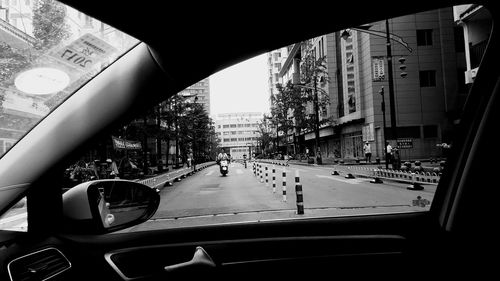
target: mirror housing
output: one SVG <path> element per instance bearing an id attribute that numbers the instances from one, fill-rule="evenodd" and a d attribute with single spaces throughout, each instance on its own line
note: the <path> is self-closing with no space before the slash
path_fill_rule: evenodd
<path id="1" fill-rule="evenodd" d="M 89 234 L 104 234 L 124 229 L 139 224 L 148 220 L 156 211 L 159 205 L 160 199 L 159 190 L 139 183 L 125 180 L 113 179 L 108 180 L 97 180 L 82 183 L 72 188 L 63 194 L 63 213 L 64 221 L 63 230 L 68 233 Z"/>

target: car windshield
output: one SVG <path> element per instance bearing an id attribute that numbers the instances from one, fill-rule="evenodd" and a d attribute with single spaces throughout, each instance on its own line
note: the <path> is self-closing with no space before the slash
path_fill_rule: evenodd
<path id="1" fill-rule="evenodd" d="M 272 50 L 209 76 L 157 104 L 128 123 L 112 128 L 64 171 L 60 187 L 66 191 L 83 182 L 101 179 L 123 179 L 138 182 L 160 190 L 161 201 L 158 209 L 150 221 L 123 231 L 133 231 L 228 223 L 416 212 L 429 212 L 442 176 L 447 170 L 456 130 L 461 123 L 463 110 L 488 42 L 492 22 L 488 11 L 480 5 L 461 5 L 383 20 L 332 32 Z M 30 20 L 0 21 L 2 38 L 1 60 L 10 67 L 2 68 L 1 91 L 0 147 L 4 151 L 36 123 L 85 82 L 138 41 L 106 25 L 52 1 L 33 1 Z M 61 12 L 48 21 L 57 24 L 51 27 L 37 3 Z M 39 87 L 23 81 L 41 81 Z"/>
<path id="2" fill-rule="evenodd" d="M 118 30 L 54 0 L 33 0 L 31 1 L 0 1 L 0 157 L 6 152 L 36 124 L 83 85 L 139 41 Z"/>

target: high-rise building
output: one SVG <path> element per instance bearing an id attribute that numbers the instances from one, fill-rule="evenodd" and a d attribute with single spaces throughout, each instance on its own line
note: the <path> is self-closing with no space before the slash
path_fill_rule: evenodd
<path id="1" fill-rule="evenodd" d="M 243 155 L 247 155 L 247 159 L 252 153 L 260 153 L 260 148 L 258 142 L 260 135 L 259 124 L 262 122 L 263 114 L 256 112 L 243 112 L 239 113 L 226 113 L 217 115 L 215 121 L 215 129 L 219 142 L 219 146 L 226 149 L 226 153 L 230 153 L 233 159 L 243 159 Z"/>
<path id="2" fill-rule="evenodd" d="M 282 68 L 282 63 L 286 60 L 288 52 L 287 53 L 287 48 L 282 48 L 275 50 L 268 53 L 268 63 L 269 79 L 268 83 L 270 96 L 271 96 L 277 93 L 276 84 L 281 84 L 283 83 L 282 79 L 279 74 Z"/>
<path id="3" fill-rule="evenodd" d="M 204 108 L 208 115 L 210 115 L 210 89 L 209 78 L 206 78 L 198 82 L 183 90 L 180 94 L 186 96 L 195 97 L 197 98 L 196 102 L 202 104 L 203 104 Z"/>
<path id="4" fill-rule="evenodd" d="M 402 45 L 395 40 L 391 40 L 392 74 L 394 105 L 395 111 L 391 114 L 390 107 L 388 53 L 386 41 L 386 21 L 372 23 L 364 28 L 373 32 L 357 29 L 344 30 L 314 38 L 310 40 L 292 45 L 280 72 L 283 84 L 290 80 L 295 84 L 299 84 L 301 59 L 306 52 L 313 52 L 316 58 L 326 56 L 326 63 L 329 81 L 317 81 L 317 93 L 328 95 L 330 104 L 327 108 L 319 108 L 319 118 L 329 120 L 320 129 L 320 150 L 323 158 L 338 158 L 351 159 L 364 158 L 363 143 L 367 141 L 371 144 L 373 156 L 382 157 L 385 138 L 394 146 L 404 139 L 410 144 L 400 150 L 403 158 L 426 158 L 440 155 L 440 150 L 436 148 L 439 143 L 449 141 L 450 133 L 454 123 L 454 115 L 460 110 L 461 102 L 460 97 L 466 95 L 466 89 L 459 85 L 463 78 L 465 63 L 464 53 L 458 45 L 463 45 L 463 40 L 457 32 L 453 17 L 452 7 L 395 18 L 388 20 L 389 32 L 393 38 L 402 38 Z M 303 153 L 308 147 L 310 151 L 315 151 L 315 131 L 289 132 L 298 134 L 297 138 L 288 138 L 289 152 Z M 383 86 L 385 94 L 386 123 L 384 127 L 380 92 Z M 391 119 L 395 122 L 395 133 L 391 129 Z M 404 76 L 398 66 L 406 66 Z M 309 106 L 309 113 L 314 113 L 314 107 Z"/>

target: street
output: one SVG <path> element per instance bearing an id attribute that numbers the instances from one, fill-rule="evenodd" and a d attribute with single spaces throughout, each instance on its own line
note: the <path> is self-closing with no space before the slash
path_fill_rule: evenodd
<path id="1" fill-rule="evenodd" d="M 407 190 L 408 184 L 385 181 L 381 184 L 370 183 L 370 178 L 360 178 L 348 179 L 343 175 L 332 176 L 330 167 L 292 165 L 288 167 L 276 166 L 276 192 L 273 192 L 272 181 L 272 165 L 268 165 L 268 186 L 266 186 L 264 168 L 263 183 L 260 178 L 254 175 L 251 162 L 246 168 L 240 163 L 230 163 L 228 176 L 222 178 L 216 164 L 162 189 L 160 205 L 155 215 L 147 222 L 126 231 L 170 228 L 197 225 L 203 225 L 281 219 L 295 219 L 317 217 L 328 217 L 422 211 L 427 211 L 431 205 L 415 206 L 415 200 L 421 200 L 428 203 L 432 201 L 436 185 L 426 185 L 423 191 Z M 304 215 L 297 214 L 297 198 L 295 190 L 295 174 L 298 171 L 303 191 Z M 286 203 L 283 199 L 282 171 L 286 170 Z"/>

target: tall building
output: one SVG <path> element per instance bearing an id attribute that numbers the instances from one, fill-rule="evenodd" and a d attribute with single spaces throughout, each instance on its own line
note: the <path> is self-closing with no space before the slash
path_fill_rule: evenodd
<path id="1" fill-rule="evenodd" d="M 464 39 L 462 43 L 463 50 L 465 51 L 466 65 L 466 69 L 464 70 L 465 80 L 465 84 L 472 84 L 477 73 L 479 65 L 484 53 L 490 34 L 492 26 L 492 21 L 491 16 L 485 7 L 475 4 L 471 4 L 467 5 L 462 5 L 454 7 L 454 19 L 457 25 L 461 27 L 462 29 Z"/>
<path id="2" fill-rule="evenodd" d="M 197 99 L 197 103 L 203 104 L 204 108 L 208 115 L 210 115 L 210 89 L 209 78 L 206 78 L 202 80 L 181 91 L 181 95 L 196 97 Z"/>
<path id="3" fill-rule="evenodd" d="M 281 77 L 279 74 L 282 68 L 282 63 L 286 60 L 288 53 L 288 48 L 281 48 L 276 50 L 275 50 L 268 53 L 268 63 L 269 79 L 268 83 L 270 96 L 271 96 L 277 93 L 276 84 L 280 84 L 283 82 Z"/>
<path id="4" fill-rule="evenodd" d="M 248 156 L 254 153 L 260 153 L 258 141 L 260 134 L 259 125 L 262 121 L 263 114 L 255 112 L 243 112 L 241 113 L 226 113 L 217 115 L 215 121 L 215 129 L 219 142 L 219 146 L 226 149 L 226 153 L 230 153 L 234 159 L 243 159 L 243 154 Z"/>
<path id="5" fill-rule="evenodd" d="M 301 59 L 306 52 L 313 52 L 317 58 L 325 56 L 329 82 L 318 81 L 317 88 L 318 95 L 328 95 L 330 103 L 328 107 L 318 109 L 319 118 L 329 120 L 320 129 L 320 150 L 323 158 L 340 158 L 349 159 L 364 158 L 363 143 L 367 141 L 371 144 L 373 156 L 382 158 L 384 139 L 390 140 L 393 147 L 404 140 L 410 144 L 401 148 L 402 158 L 423 158 L 439 156 L 440 150 L 435 146 L 442 142 L 448 142 L 456 113 L 461 109 L 462 97 L 466 95 L 466 90 L 459 81 L 463 81 L 464 55 L 459 45 L 463 44 L 457 31 L 453 18 L 453 8 L 447 8 L 400 17 L 388 20 L 390 33 L 404 40 L 402 44 L 391 39 L 393 78 L 394 114 L 391 114 L 385 21 L 372 23 L 364 28 L 374 32 L 357 29 L 346 30 L 324 35 L 292 46 L 280 72 L 283 83 L 290 81 L 299 84 Z M 315 150 L 315 131 L 307 132 L 288 132 L 298 134 L 297 139 L 288 138 L 288 146 L 293 147 L 296 143 L 295 153 L 303 153 L 307 147 L 311 151 Z M 380 92 L 383 86 L 385 95 L 386 122 L 384 127 Z M 391 119 L 394 119 L 396 127 L 395 136 L 391 130 Z M 405 75 L 401 75 L 401 65 L 406 66 Z M 314 109 L 310 104 L 308 113 L 314 113 Z"/>

